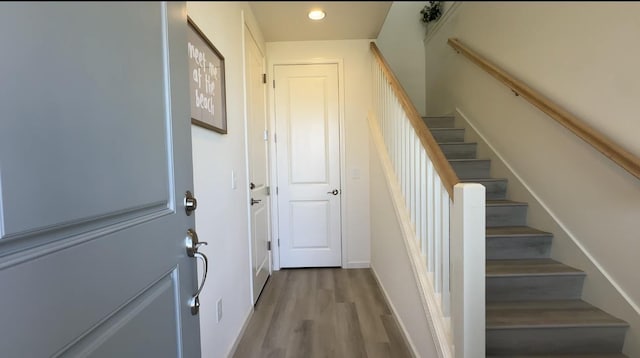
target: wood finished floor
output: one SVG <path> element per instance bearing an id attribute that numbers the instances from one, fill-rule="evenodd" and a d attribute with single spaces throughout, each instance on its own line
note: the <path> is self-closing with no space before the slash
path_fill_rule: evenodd
<path id="1" fill-rule="evenodd" d="M 370 270 L 366 269 L 350 269 L 319 268 L 315 269 L 292 269 L 276 271 L 269 280 L 257 304 L 253 315 L 233 357 L 240 358 L 301 358 L 314 357 L 348 358 L 367 357 L 374 358 L 391 357 L 395 358 L 412 357 L 403 339 L 390 310 Z"/>

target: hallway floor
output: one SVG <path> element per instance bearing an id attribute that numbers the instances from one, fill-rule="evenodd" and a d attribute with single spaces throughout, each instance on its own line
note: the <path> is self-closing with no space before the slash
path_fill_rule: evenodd
<path id="1" fill-rule="evenodd" d="M 256 306 L 255 311 L 233 357 L 241 358 L 292 357 L 299 358 L 318 357 L 345 358 L 368 357 L 392 357 L 397 358 L 412 357 L 405 343 L 372 273 L 369 269 L 350 269 L 319 268 L 315 269 L 291 269 L 276 271 L 269 280 Z"/>

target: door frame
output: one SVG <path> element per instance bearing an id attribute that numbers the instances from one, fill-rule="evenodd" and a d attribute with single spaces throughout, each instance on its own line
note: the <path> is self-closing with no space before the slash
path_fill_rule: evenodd
<path id="1" fill-rule="evenodd" d="M 267 74 L 267 66 L 266 49 L 262 48 L 251 31 L 252 25 L 246 21 L 243 11 L 242 13 L 242 65 L 243 87 L 244 126 L 245 154 L 245 170 L 247 174 L 247 179 L 250 179 L 249 125 L 248 110 L 249 106 L 247 92 L 247 70 L 246 72 L 247 55 L 245 45 L 248 38 L 252 38 L 262 55 L 263 59 L 263 69 Z M 271 188 L 273 187 L 272 170 L 273 157 L 271 152 L 272 136 L 271 123 L 269 118 L 268 81 L 267 82 L 267 89 L 264 94 L 265 114 L 267 118 L 267 129 L 269 135 L 267 149 L 267 167 L 269 172 L 267 176 L 267 184 L 270 188 L 271 192 L 269 196 L 269 218 L 267 231 L 271 245 L 271 249 L 268 254 L 269 258 L 269 276 L 273 271 L 274 254 L 273 225 L 273 198 L 274 192 Z M 248 260 L 250 275 L 249 286 L 250 284 L 250 296 L 251 306 L 253 307 L 254 288 L 253 281 L 254 277 L 253 272 L 253 259 L 252 216 L 251 205 L 247 205 L 248 254 Z M 247 198 L 251 198 L 251 192 L 248 183 L 244 183 Z"/>
<path id="2" fill-rule="evenodd" d="M 344 78 L 343 58 L 328 58 L 298 59 L 284 60 L 272 62 L 267 57 L 268 98 L 269 128 L 273 128 L 273 133 L 270 133 L 269 148 L 270 158 L 274 158 L 270 164 L 270 179 L 271 183 L 278 183 L 277 178 L 278 174 L 277 167 L 277 153 L 274 135 L 276 134 L 275 95 L 275 90 L 273 85 L 275 65 L 302 65 L 325 64 L 336 64 L 338 68 L 338 84 L 339 148 L 340 188 L 341 193 L 340 198 L 340 210 L 341 260 L 341 267 L 347 268 L 348 248 L 346 230 L 348 218 L 346 214 L 346 204 L 349 193 L 345 190 L 346 176 L 345 117 Z M 279 225 L 278 200 L 271 200 L 272 254 L 272 264 L 274 271 L 280 270 L 280 252 L 278 243 L 279 233 Z M 276 190 L 272 190 L 272 195 L 275 191 Z"/>

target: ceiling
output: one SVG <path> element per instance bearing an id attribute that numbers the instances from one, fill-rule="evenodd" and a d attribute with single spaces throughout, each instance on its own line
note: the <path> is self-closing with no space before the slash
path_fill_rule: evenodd
<path id="1" fill-rule="evenodd" d="M 392 2 L 356 2 L 345 1 L 323 2 L 300 1 L 290 2 L 283 1 L 279 2 L 270 2 L 250 1 L 249 3 L 264 37 L 266 42 L 287 41 L 332 40 L 357 39 L 376 39 L 384 22 Z M 326 13 L 326 17 L 319 21 L 312 21 L 307 16 L 308 12 L 315 9 L 321 9 Z"/>

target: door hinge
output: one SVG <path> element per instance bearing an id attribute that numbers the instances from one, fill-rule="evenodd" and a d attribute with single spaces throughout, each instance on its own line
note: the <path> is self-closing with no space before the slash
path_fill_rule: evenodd
<path id="1" fill-rule="evenodd" d="M 275 80 L 271 81 L 273 82 L 273 87 L 275 90 Z"/>
<path id="2" fill-rule="evenodd" d="M 266 186 L 265 188 L 265 192 L 267 196 L 269 196 L 271 191 L 270 190 L 270 186 Z"/>
<path id="3" fill-rule="evenodd" d="M 264 141 L 268 141 L 268 130 L 265 130 L 263 133 L 263 137 Z"/>
<path id="4" fill-rule="evenodd" d="M 279 193 L 278 187 L 276 185 L 276 195 L 280 194 Z"/>
<path id="5" fill-rule="evenodd" d="M 270 251 L 271 249 L 271 241 L 268 241 L 267 244 L 267 250 Z"/>
<path id="6" fill-rule="evenodd" d="M 277 143 L 277 135 L 278 134 L 274 133 L 274 143 Z"/>
<path id="7" fill-rule="evenodd" d="M 265 72 L 263 75 L 262 73 L 262 80 L 265 85 L 267 82 L 267 76 Z"/>
<path id="8" fill-rule="evenodd" d="M 277 241 L 278 243 L 278 247 L 280 247 L 280 241 L 279 237 Z"/>

